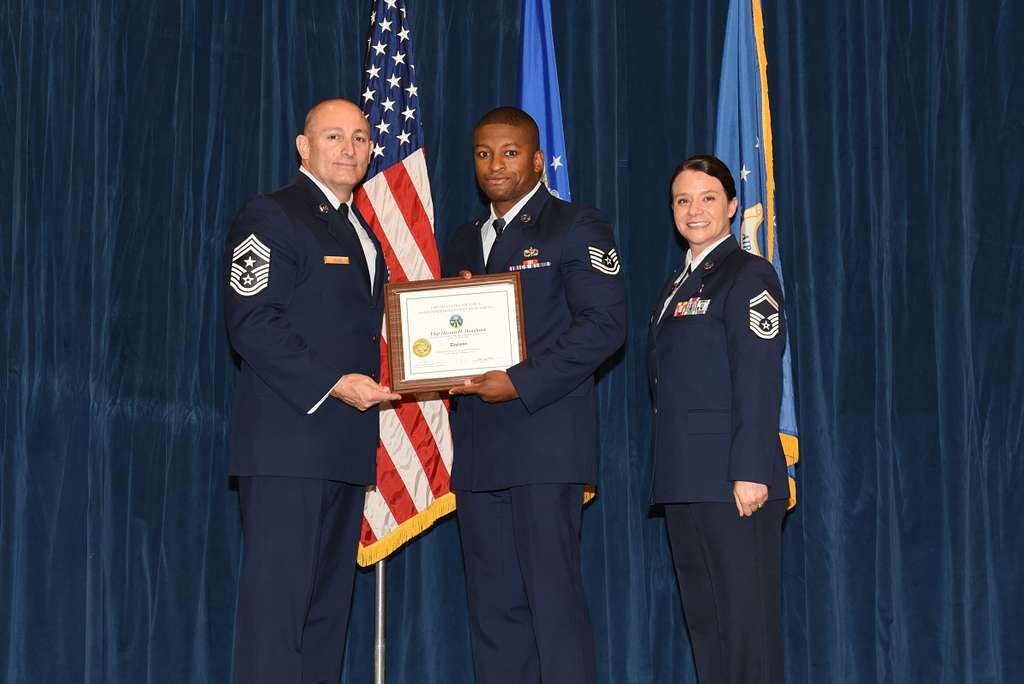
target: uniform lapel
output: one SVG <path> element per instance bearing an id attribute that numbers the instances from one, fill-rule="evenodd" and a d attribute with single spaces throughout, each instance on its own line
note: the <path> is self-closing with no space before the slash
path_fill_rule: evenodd
<path id="1" fill-rule="evenodd" d="M 352 211 L 356 219 L 366 232 L 375 246 L 376 250 L 375 272 L 372 293 L 375 296 L 379 294 L 384 283 L 389 280 L 389 274 L 384 257 L 382 246 L 377 236 L 370 228 L 353 202 L 351 211 Z M 365 265 L 365 255 L 357 238 L 359 248 L 358 252 L 363 258 L 363 264 Z M 369 275 L 367 269 L 366 274 L 366 282 L 369 283 Z"/>
<path id="2" fill-rule="evenodd" d="M 296 176 L 295 184 L 306 189 L 306 200 L 310 208 L 311 214 L 324 223 L 324 229 L 328 228 L 330 214 L 333 210 L 326 197 L 310 178 L 301 172 Z"/>
<path id="3" fill-rule="evenodd" d="M 313 181 L 300 171 L 296 182 L 306 187 L 311 207 L 311 213 L 323 222 L 328 233 L 339 245 L 343 251 L 343 255 L 349 257 L 350 263 L 361 270 L 361 276 L 360 281 L 364 292 L 369 298 L 370 294 L 369 272 L 362 246 L 354 229 L 347 219 L 331 206 L 326 197 Z M 371 231 L 367 230 L 377 246 L 379 256 L 380 248 Z M 365 224 L 356 213 L 357 217 L 365 228 Z"/>
<path id="4" fill-rule="evenodd" d="M 494 243 L 487 264 L 487 273 L 494 273 L 507 271 L 515 254 L 521 249 L 524 242 L 535 226 L 550 195 L 546 188 L 542 185 L 531 198 L 519 213 L 509 222 L 501 238 Z"/>
<path id="5" fill-rule="evenodd" d="M 368 266 L 362 244 L 347 215 L 343 216 L 335 210 L 329 220 L 329 228 L 331 233 L 350 253 L 350 263 L 357 266 L 360 270 L 360 283 L 366 294 L 370 296 L 370 279 Z M 376 239 L 372 238 L 376 246 Z M 377 250 L 379 255 L 379 246 Z"/>
<path id="6" fill-rule="evenodd" d="M 662 316 L 662 312 L 665 305 L 665 301 L 670 295 L 674 286 L 675 281 L 683 270 L 684 266 L 680 265 L 670 276 L 656 301 L 656 305 L 652 312 L 650 323 L 651 332 L 656 331 L 660 324 Z M 665 311 L 667 315 L 667 307 Z"/>
<path id="7" fill-rule="evenodd" d="M 473 222 L 475 239 L 472 244 L 471 252 L 466 259 L 466 262 L 459 261 L 474 274 L 482 274 L 486 272 L 486 261 L 483 254 L 483 248 L 481 230 L 482 225 L 490 218 L 486 216 L 477 218 Z M 459 250 L 466 249 L 466 247 L 459 246 Z"/>
<path id="8" fill-rule="evenodd" d="M 679 288 L 666 308 L 660 320 L 655 319 L 655 326 L 659 328 L 664 321 L 673 315 L 672 311 L 677 303 L 688 299 L 701 293 L 705 281 L 718 267 L 725 258 L 739 247 L 734 237 L 730 236 L 717 247 L 699 263 L 692 265 L 693 271 L 683 284 Z M 663 303 L 668 294 L 666 293 L 660 302 Z M 659 306 L 656 316 L 662 311 Z"/>

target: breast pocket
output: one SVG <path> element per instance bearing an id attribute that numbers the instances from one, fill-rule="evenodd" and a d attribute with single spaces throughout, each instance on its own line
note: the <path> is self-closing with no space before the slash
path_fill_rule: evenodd
<path id="1" fill-rule="evenodd" d="M 510 272 L 518 272 L 520 276 L 520 281 L 523 289 L 524 301 L 534 302 L 538 298 L 542 301 L 557 292 L 560 288 L 558 268 L 554 265 L 549 265 L 526 269 L 514 270 L 514 267 L 509 269 Z"/>
<path id="2" fill-rule="evenodd" d="M 352 327 L 355 322 L 346 320 L 354 317 L 350 305 L 357 305 L 362 302 L 370 303 L 368 276 L 354 255 L 341 255 L 336 253 L 324 255 L 320 264 L 316 271 L 316 287 L 320 316 L 332 319 L 332 325 L 339 325 L 347 329 Z"/>
<path id="3" fill-rule="evenodd" d="M 359 279 L 368 280 L 359 264 L 354 256 L 348 255 L 331 254 L 323 256 L 323 262 L 320 268 L 320 273 L 326 284 L 329 291 L 339 288 L 347 288 L 359 286 Z"/>

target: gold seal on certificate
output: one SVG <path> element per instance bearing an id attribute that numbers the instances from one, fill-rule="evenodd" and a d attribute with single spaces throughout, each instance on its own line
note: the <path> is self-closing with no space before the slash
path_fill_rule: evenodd
<path id="1" fill-rule="evenodd" d="M 391 389 L 401 393 L 443 391 L 490 370 L 505 370 L 526 358 L 525 333 L 523 326 L 521 287 L 518 272 L 391 284 L 385 285 L 386 327 Z"/>

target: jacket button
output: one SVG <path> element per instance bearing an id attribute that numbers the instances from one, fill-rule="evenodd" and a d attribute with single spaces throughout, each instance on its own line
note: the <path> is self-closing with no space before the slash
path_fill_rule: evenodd
<path id="1" fill-rule="evenodd" d="M 375 343 L 378 342 L 378 335 L 374 334 L 376 335 L 371 336 L 371 342 Z"/>
<path id="2" fill-rule="evenodd" d="M 658 408 L 656 407 L 653 408 L 653 413 L 656 415 L 658 412 Z"/>

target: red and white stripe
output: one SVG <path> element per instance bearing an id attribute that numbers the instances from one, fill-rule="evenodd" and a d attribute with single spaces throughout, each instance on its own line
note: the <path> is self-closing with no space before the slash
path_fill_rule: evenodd
<path id="1" fill-rule="evenodd" d="M 446 401 L 434 400 L 422 402 L 404 402 L 395 406 L 383 405 L 380 414 L 380 442 L 377 455 L 377 485 L 366 497 L 359 553 L 360 563 L 365 565 L 380 559 L 413 535 L 409 530 L 422 531 L 440 514 L 430 507 L 449 492 L 453 450 Z M 424 152 L 420 149 L 367 180 L 357 192 L 354 203 L 381 243 L 392 282 L 438 278 L 441 272 L 433 225 L 433 207 Z M 387 360 L 387 341 L 382 333 L 381 358 L 381 383 L 390 384 Z M 418 515 L 428 518 L 417 522 Z"/>

